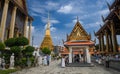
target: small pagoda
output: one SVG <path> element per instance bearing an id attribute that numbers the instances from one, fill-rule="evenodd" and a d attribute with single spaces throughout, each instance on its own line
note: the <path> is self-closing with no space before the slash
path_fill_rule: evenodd
<path id="1" fill-rule="evenodd" d="M 78 56 L 84 55 L 82 56 L 85 63 L 91 63 L 90 52 L 91 52 L 91 48 L 93 48 L 95 43 L 95 42 L 91 40 L 91 35 L 87 33 L 80 23 L 77 17 L 77 21 L 71 33 L 70 34 L 69 36 L 68 34 L 66 39 L 68 39 L 64 42 L 64 46 L 65 46 L 63 50 L 61 51 L 61 55 L 64 56 L 68 56 L 69 64 L 72 63 L 74 63 L 76 58 L 73 57 Z M 80 60 L 79 58 L 78 60 Z"/>

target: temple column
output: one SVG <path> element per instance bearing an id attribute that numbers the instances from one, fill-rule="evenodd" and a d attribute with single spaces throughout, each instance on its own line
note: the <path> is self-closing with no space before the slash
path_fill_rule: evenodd
<path id="1" fill-rule="evenodd" d="M 99 50 L 98 50 L 100 53 L 101 49 L 101 39 L 100 34 L 98 38 L 99 42 Z"/>
<path id="2" fill-rule="evenodd" d="M 11 20 L 10 25 L 10 29 L 9 38 L 13 38 L 14 34 L 15 23 L 16 13 L 17 8 L 18 7 L 14 6 L 12 12 Z"/>
<path id="3" fill-rule="evenodd" d="M 0 38 L 2 42 L 4 41 L 4 37 L 6 24 L 7 15 L 9 3 L 9 0 L 5 0 L 3 9 L 1 21 L 0 30 Z"/>
<path id="4" fill-rule="evenodd" d="M 104 51 L 104 36 L 101 32 L 101 48 L 103 54 Z"/>
<path id="5" fill-rule="evenodd" d="M 72 63 L 72 47 L 69 47 L 69 63 Z"/>
<path id="6" fill-rule="evenodd" d="M 110 47 L 109 51 L 112 52 L 113 50 L 112 39 L 112 38 L 110 33 L 109 38 Z"/>
<path id="7" fill-rule="evenodd" d="M 27 29 L 28 23 L 28 19 L 27 15 L 25 19 L 24 30 L 24 37 L 27 37 Z"/>
<path id="8" fill-rule="evenodd" d="M 115 25 L 113 21 L 113 19 L 110 24 L 111 25 L 111 29 L 112 41 L 113 45 L 112 43 L 113 47 L 113 52 L 117 52 L 118 50 L 117 46 L 118 48 L 117 44 L 116 33 L 115 31 L 117 31 L 115 29 Z"/>
<path id="9" fill-rule="evenodd" d="M 30 21 L 29 30 L 28 36 L 29 42 L 29 46 L 31 42 L 31 34 L 32 24 L 32 20 Z"/>
<path id="10" fill-rule="evenodd" d="M 109 52 L 109 41 L 108 34 L 107 30 L 105 30 L 105 34 L 106 40 L 106 52 Z"/>

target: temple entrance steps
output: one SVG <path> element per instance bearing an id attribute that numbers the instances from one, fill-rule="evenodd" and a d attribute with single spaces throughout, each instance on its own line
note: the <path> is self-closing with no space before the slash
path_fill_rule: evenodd
<path id="1" fill-rule="evenodd" d="M 65 67 L 92 67 L 96 66 L 92 63 L 70 63 L 65 65 L 67 66 Z"/>

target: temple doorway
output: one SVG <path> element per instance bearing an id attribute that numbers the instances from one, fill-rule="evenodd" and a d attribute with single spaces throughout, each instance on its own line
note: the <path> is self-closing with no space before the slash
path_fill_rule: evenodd
<path id="1" fill-rule="evenodd" d="M 87 58 L 88 58 L 87 54 L 90 54 L 88 53 L 90 52 L 86 53 L 85 47 L 72 47 L 72 63 L 87 63 Z M 89 50 L 88 49 L 88 51 L 89 51 Z M 89 57 L 90 59 L 90 56 Z"/>

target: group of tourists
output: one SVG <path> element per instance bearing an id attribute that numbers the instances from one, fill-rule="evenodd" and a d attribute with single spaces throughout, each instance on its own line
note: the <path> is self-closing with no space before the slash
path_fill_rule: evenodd
<path id="1" fill-rule="evenodd" d="M 51 60 L 51 56 L 49 55 L 45 55 L 42 59 L 42 65 L 46 66 L 50 64 Z"/>
<path id="2" fill-rule="evenodd" d="M 51 61 L 51 55 L 46 54 L 42 55 L 40 55 L 39 50 L 40 49 L 36 49 L 33 53 L 33 55 L 35 58 L 34 62 L 34 66 L 44 65 L 45 66 L 49 65 Z"/>
<path id="3" fill-rule="evenodd" d="M 95 55 L 95 60 L 98 64 L 102 64 L 106 66 L 108 69 L 109 67 L 110 61 L 113 60 L 120 60 L 120 56 L 116 55 L 109 55 L 111 54 L 107 55 L 109 54 L 104 55 L 99 54 Z"/>

